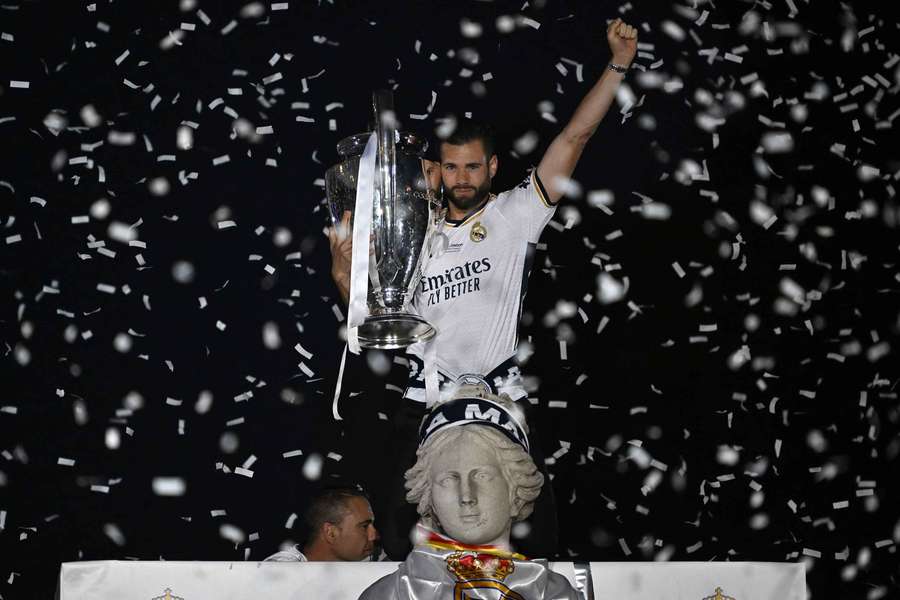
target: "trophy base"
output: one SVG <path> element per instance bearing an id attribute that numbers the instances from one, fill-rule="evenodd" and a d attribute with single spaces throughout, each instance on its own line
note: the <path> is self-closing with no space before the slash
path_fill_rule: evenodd
<path id="1" fill-rule="evenodd" d="M 419 316 L 408 313 L 390 313 L 392 314 L 370 315 L 358 329 L 358 339 L 361 347 L 386 350 L 404 348 L 414 343 L 429 340 L 437 333 L 434 328 Z"/>

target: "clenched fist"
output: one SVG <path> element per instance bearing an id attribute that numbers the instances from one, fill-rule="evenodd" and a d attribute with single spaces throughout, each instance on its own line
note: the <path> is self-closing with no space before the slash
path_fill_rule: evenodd
<path id="1" fill-rule="evenodd" d="M 636 28 L 627 24 L 621 19 L 615 19 L 609 26 L 607 32 L 607 37 L 612 56 L 612 62 L 618 65 L 629 67 L 636 54 L 637 46 L 637 32 Z"/>

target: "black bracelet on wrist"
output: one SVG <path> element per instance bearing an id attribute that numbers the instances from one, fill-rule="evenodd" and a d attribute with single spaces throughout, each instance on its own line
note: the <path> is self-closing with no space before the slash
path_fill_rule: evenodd
<path id="1" fill-rule="evenodd" d="M 608 69 L 614 72 L 621 74 L 626 74 L 629 69 L 629 67 L 621 65 L 616 64 L 610 61 L 607 66 Z"/>

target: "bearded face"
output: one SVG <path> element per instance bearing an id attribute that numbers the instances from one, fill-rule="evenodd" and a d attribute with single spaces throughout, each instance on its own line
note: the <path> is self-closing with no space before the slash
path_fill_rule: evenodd
<path id="1" fill-rule="evenodd" d="M 448 200 L 460 211 L 467 212 L 483 203 L 490 193 L 491 183 L 490 179 L 488 179 L 476 187 L 467 184 L 457 185 L 449 189 Z"/>
<path id="2" fill-rule="evenodd" d="M 483 203 L 490 194 L 491 180 L 496 173 L 497 163 L 496 156 L 487 157 L 483 144 L 479 139 L 460 145 L 445 143 L 441 146 L 441 173 L 445 194 L 452 209 L 459 213 L 466 213 Z"/>

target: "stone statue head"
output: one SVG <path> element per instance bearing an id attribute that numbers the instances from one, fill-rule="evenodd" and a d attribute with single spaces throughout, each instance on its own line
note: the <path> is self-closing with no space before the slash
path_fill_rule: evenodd
<path id="1" fill-rule="evenodd" d="M 468 544 L 508 546 L 511 524 L 530 515 L 544 479 L 528 452 L 527 431 L 524 418 L 516 405 L 506 398 L 482 393 L 465 393 L 461 391 L 452 400 L 435 406 L 423 420 L 416 463 L 406 474 L 407 500 L 415 504 L 423 524 L 460 542 Z"/>

